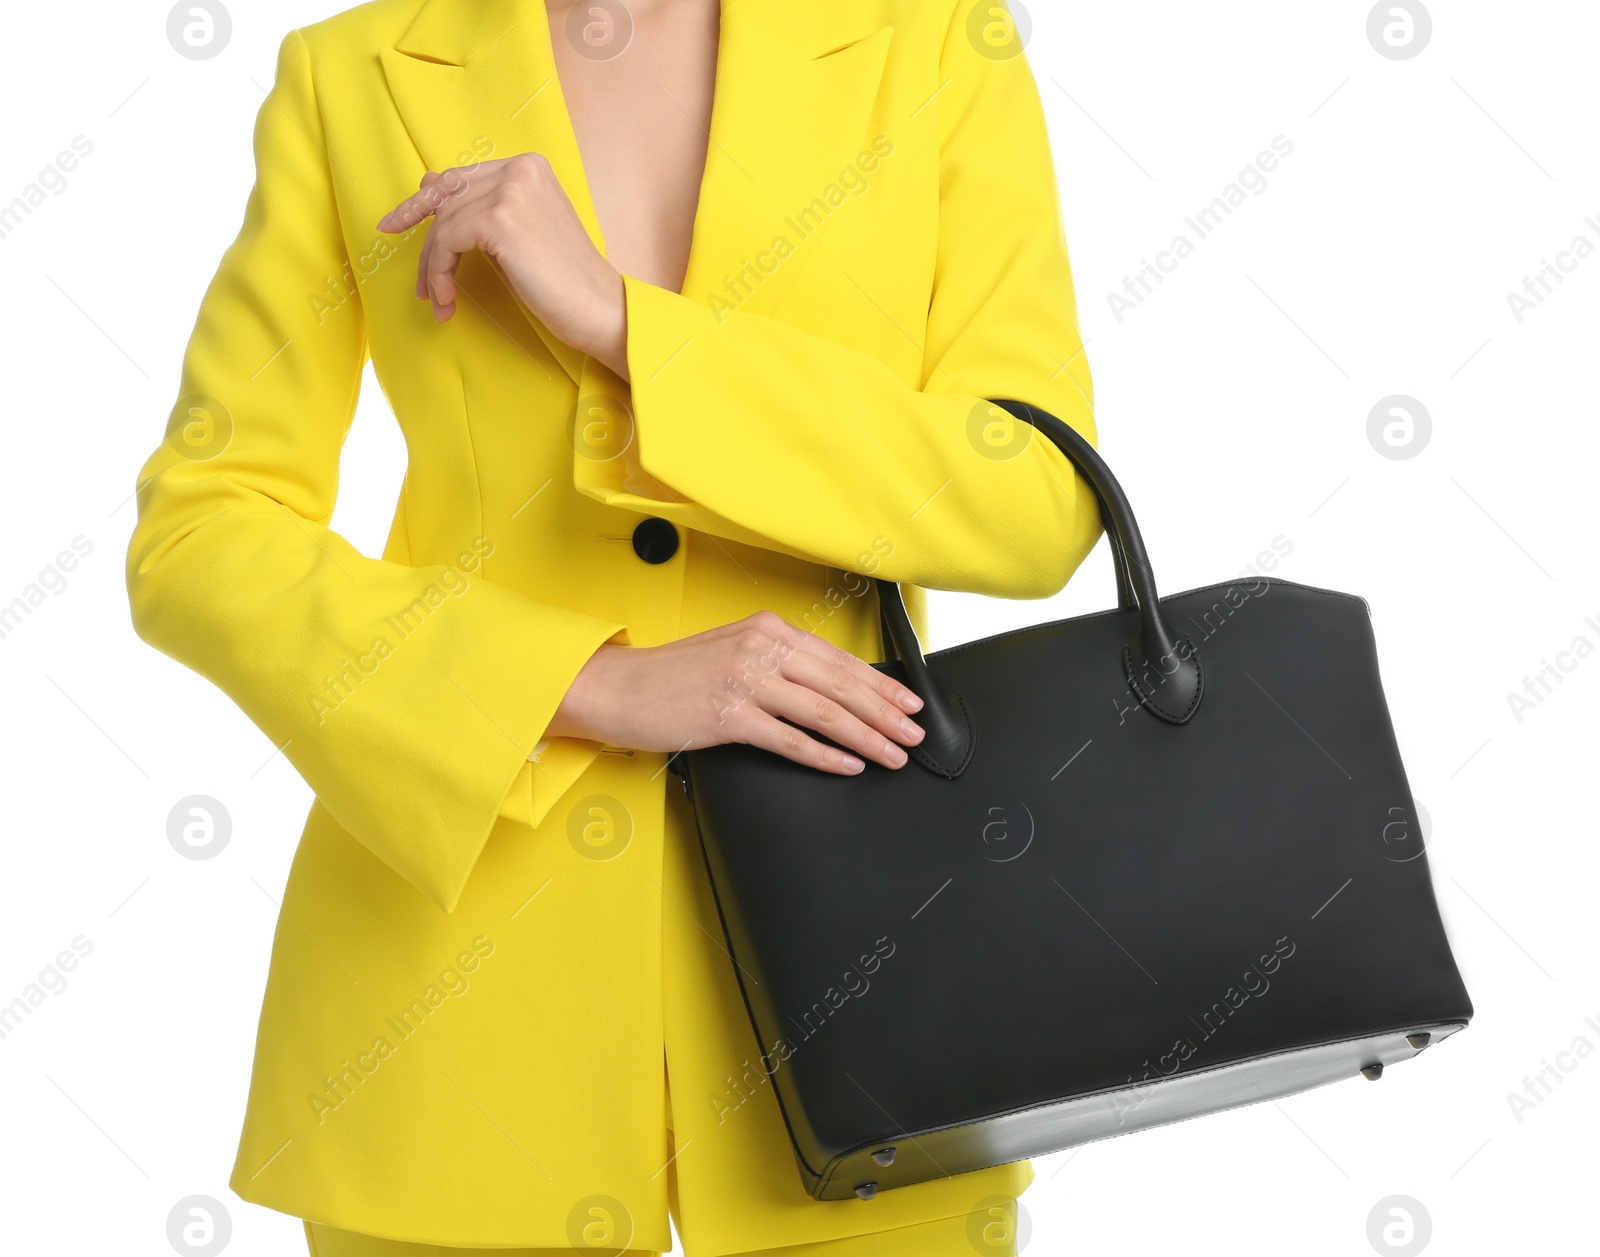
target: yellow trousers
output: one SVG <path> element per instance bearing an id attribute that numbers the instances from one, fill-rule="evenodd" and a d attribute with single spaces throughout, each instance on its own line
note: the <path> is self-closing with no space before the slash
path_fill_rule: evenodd
<path id="1" fill-rule="evenodd" d="M 997 1201 L 983 1213 L 954 1216 L 905 1227 L 782 1248 L 760 1250 L 771 1257 L 975 1257 L 1016 1257 L 1016 1204 Z M 586 1249 L 519 1249 L 469 1250 L 380 1239 L 306 1222 L 306 1230 L 311 1257 L 451 1257 L 455 1255 L 482 1254 L 486 1257 L 567 1257 L 576 1252 L 604 1253 L 608 1257 L 659 1257 L 645 1250 L 598 1247 Z"/>

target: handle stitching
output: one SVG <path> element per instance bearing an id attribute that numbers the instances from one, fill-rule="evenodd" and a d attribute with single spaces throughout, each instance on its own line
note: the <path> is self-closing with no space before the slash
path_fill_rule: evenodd
<path id="1" fill-rule="evenodd" d="M 1135 674 L 1130 646 L 1125 645 L 1122 652 L 1126 679 L 1142 706 L 1148 707 L 1160 717 L 1176 724 L 1186 723 L 1193 715 L 1204 694 L 1205 683 L 1203 667 L 1193 644 L 1188 637 L 1179 637 L 1176 642 L 1187 644 L 1190 652 L 1189 658 L 1194 661 L 1198 681 L 1195 693 L 1188 707 L 1180 714 L 1176 715 L 1154 700 L 1154 695 L 1146 696 L 1140 689 L 1134 678 Z"/>
<path id="2" fill-rule="evenodd" d="M 955 780 L 969 765 L 975 752 L 976 739 L 968 709 L 963 697 L 959 695 L 952 695 L 956 704 L 960 709 L 962 720 L 967 732 L 967 745 L 965 754 L 958 765 L 951 769 L 947 769 L 924 750 L 921 746 L 906 748 L 911 756 L 924 767 L 948 779 Z"/>

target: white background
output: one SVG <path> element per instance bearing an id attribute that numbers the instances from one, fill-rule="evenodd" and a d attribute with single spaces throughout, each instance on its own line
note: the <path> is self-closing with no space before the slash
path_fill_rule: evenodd
<path id="1" fill-rule="evenodd" d="M 1030 56 L 1049 114 L 1105 453 L 1138 508 L 1162 586 L 1171 592 L 1232 577 L 1280 538 L 1292 548 L 1276 575 L 1364 595 L 1372 605 L 1389 697 L 1415 793 L 1434 820 L 1430 859 L 1442 908 L 1478 1014 L 1471 1029 L 1374 1085 L 1361 1081 L 1044 1159 L 1026 1200 L 1033 1253 L 1366 1254 L 1371 1209 L 1394 1193 L 1413 1197 L 1430 1216 L 1435 1254 L 1592 1250 L 1600 1057 L 1557 1057 L 1581 1036 L 1600 1048 L 1595 922 L 1595 730 L 1600 655 L 1590 656 L 1519 722 L 1506 698 L 1580 635 L 1600 648 L 1594 387 L 1600 256 L 1588 258 L 1519 323 L 1506 296 L 1581 234 L 1600 247 L 1595 57 L 1600 9 L 1585 3 L 1432 3 L 1432 41 L 1413 59 L 1382 57 L 1368 40 L 1363 2 L 1095 5 L 1036 1 Z M 232 43 L 211 61 L 185 60 L 167 43 L 163 4 L 92 0 L 72 6 L 9 5 L 0 204 L 23 191 L 79 135 L 94 149 L 0 246 L 10 297 L 0 305 L 6 405 L 0 604 L 22 594 L 77 536 L 93 550 L 0 646 L 6 803 L 0 1004 L 20 995 L 78 935 L 93 949 L 0 1045 L 0 1248 L 13 1253 L 162 1255 L 173 1204 L 196 1193 L 225 1201 L 238 1256 L 303 1252 L 297 1221 L 240 1202 L 227 1191 L 277 900 L 309 797 L 291 768 L 219 692 L 135 640 L 121 577 L 136 469 L 160 438 L 200 294 L 239 223 L 252 175 L 249 138 L 284 32 L 334 12 L 338 0 L 232 0 Z M 337 525 L 370 554 L 379 550 L 402 472 L 402 446 L 377 388 L 368 388 L 351 440 Z M 1293 155 L 1134 311 L 1117 319 L 1107 298 L 1280 134 Z M 936 645 L 1112 603 L 1104 547 L 1050 605 L 935 597 Z M 213 860 L 183 860 L 166 841 L 167 812 L 191 793 L 223 800 L 235 824 L 229 847 Z M 1368 411 L 1394 393 L 1416 397 L 1432 416 L 1432 439 L 1415 458 L 1384 458 L 1367 440 Z M 1575 1066 L 1519 1121 L 1506 1097 L 1557 1059 Z"/>

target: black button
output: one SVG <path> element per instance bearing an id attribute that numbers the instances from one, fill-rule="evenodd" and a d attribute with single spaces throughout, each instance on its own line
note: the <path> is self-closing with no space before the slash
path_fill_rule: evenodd
<path id="1" fill-rule="evenodd" d="M 640 559 L 651 564 L 665 563 L 675 555 L 679 544 L 677 529 L 667 521 L 653 516 L 640 522 L 632 533 L 632 547 Z"/>

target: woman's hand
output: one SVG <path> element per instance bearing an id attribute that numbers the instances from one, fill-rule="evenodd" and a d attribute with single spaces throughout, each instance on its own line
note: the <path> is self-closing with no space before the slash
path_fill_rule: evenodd
<path id="1" fill-rule="evenodd" d="M 741 621 L 656 647 L 601 646 L 577 676 L 547 730 L 548 735 L 577 737 L 615 746 L 665 752 L 735 742 L 761 747 L 805 765 L 846 776 L 862 772 L 864 757 L 892 769 L 904 766 L 908 757 L 903 747 L 919 744 L 925 732 L 907 716 L 924 705 L 911 690 L 846 651 L 789 624 L 772 611 L 762 611 Z M 817 731 L 856 755 L 812 739 L 793 724 Z"/>
<path id="2" fill-rule="evenodd" d="M 592 356 L 626 380 L 626 310 L 622 278 L 595 247 L 548 161 L 536 152 L 423 175 L 420 190 L 398 204 L 378 224 L 378 230 L 389 233 L 405 232 L 432 215 L 434 219 L 420 253 L 416 292 L 419 299 L 431 299 L 436 320 L 447 321 L 454 313 L 457 290 L 455 276 L 463 254 L 478 248 L 491 260 L 519 300 L 560 340 Z"/>

